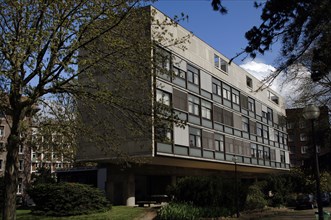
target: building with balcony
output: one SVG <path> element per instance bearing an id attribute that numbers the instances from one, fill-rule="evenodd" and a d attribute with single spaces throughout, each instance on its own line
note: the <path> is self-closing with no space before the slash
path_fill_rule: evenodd
<path id="1" fill-rule="evenodd" d="M 161 57 L 160 62 L 148 69 L 153 73 L 147 90 L 153 95 L 153 99 L 163 106 L 173 109 L 173 113 L 186 123 L 179 126 L 173 124 L 169 126 L 151 125 L 151 129 L 147 131 L 146 137 L 140 141 L 132 141 L 129 137 L 121 142 L 120 149 L 131 156 L 145 159 L 143 163 L 130 163 L 127 167 L 118 163 L 114 154 L 107 154 L 98 147 L 94 146 L 93 142 L 82 141 L 79 147 L 77 157 L 78 161 L 98 161 L 99 166 L 107 169 L 105 188 L 108 197 L 116 204 L 135 205 L 136 201 L 145 199 L 152 195 L 165 194 L 167 186 L 173 183 L 182 176 L 201 175 L 220 175 L 226 178 L 234 172 L 234 157 L 238 158 L 237 163 L 239 176 L 242 181 L 254 180 L 268 173 L 289 171 L 290 166 L 285 117 L 284 99 L 276 92 L 268 88 L 257 90 L 262 85 L 260 81 L 234 63 L 229 64 L 229 59 L 209 45 L 179 25 L 168 25 L 158 29 L 153 23 L 157 20 L 162 21 L 170 19 L 152 6 L 144 9 L 141 13 L 146 13 L 153 18 L 144 27 L 150 28 L 145 33 L 144 37 L 155 43 L 152 50 L 148 52 L 154 60 Z M 154 39 L 160 32 L 165 30 L 175 39 L 190 35 L 189 41 L 182 42 L 185 47 L 172 46 Z M 139 82 L 134 82 L 130 88 L 134 91 L 139 91 L 144 86 L 139 86 Z M 107 116 L 97 113 L 94 117 L 99 117 L 104 121 Z M 115 116 L 107 123 L 116 124 L 118 120 Z M 111 79 L 109 85 L 110 89 L 117 87 Z M 95 125 L 97 131 L 103 130 L 100 123 Z M 92 123 L 90 116 L 86 123 Z M 119 125 L 117 130 L 124 128 Z M 139 92 L 140 97 L 145 93 Z M 125 134 L 129 135 L 127 131 L 123 130 Z M 155 106 L 152 101 L 150 106 Z"/>
<path id="2" fill-rule="evenodd" d="M 286 109 L 287 121 L 288 140 L 288 144 L 290 152 L 290 163 L 291 167 L 312 167 L 312 160 L 314 152 L 312 148 L 312 135 L 313 135 L 311 131 L 312 127 L 311 121 L 305 120 L 302 115 L 303 108 L 295 108 L 293 109 Z M 320 115 L 318 119 L 314 122 L 316 146 L 319 154 L 319 162 L 321 170 L 331 170 L 331 151 L 329 113 L 329 108 L 323 105 L 320 109 Z"/>

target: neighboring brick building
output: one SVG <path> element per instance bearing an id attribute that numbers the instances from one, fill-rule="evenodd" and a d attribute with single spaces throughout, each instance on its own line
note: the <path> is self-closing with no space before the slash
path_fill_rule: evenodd
<path id="1" fill-rule="evenodd" d="M 287 121 L 288 140 L 288 144 L 290 152 L 290 159 L 291 167 L 300 167 L 311 166 L 312 159 L 312 135 L 311 131 L 312 127 L 311 121 L 308 121 L 303 118 L 302 114 L 303 108 L 296 108 L 294 109 L 286 109 Z M 319 153 L 320 170 L 331 170 L 331 142 L 329 116 L 329 110 L 325 105 L 320 108 L 320 115 L 318 119 L 314 123 L 316 145 Z"/>
<path id="2" fill-rule="evenodd" d="M 30 166 L 31 158 L 31 147 L 25 142 L 19 146 L 19 162 L 18 167 L 19 171 L 18 176 L 18 181 L 17 196 L 18 194 L 20 199 L 21 198 L 25 196 L 24 190 L 30 181 L 31 177 L 31 164 Z M 0 115 L 0 177 L 5 175 L 5 171 L 6 159 L 7 153 L 5 149 L 5 146 L 10 133 L 10 129 L 11 117 L 7 115 L 1 114 Z"/>

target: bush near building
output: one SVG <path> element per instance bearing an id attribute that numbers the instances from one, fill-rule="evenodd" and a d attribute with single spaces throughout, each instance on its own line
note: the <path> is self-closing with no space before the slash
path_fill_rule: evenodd
<path id="1" fill-rule="evenodd" d="M 32 213 L 39 215 L 56 216 L 66 216 L 88 214 L 99 212 L 107 211 L 111 209 L 111 205 L 106 199 L 102 192 L 98 189 L 87 185 L 75 183 L 55 183 L 51 184 L 47 183 L 48 184 L 38 184 L 29 189 L 28 193 L 33 200 L 36 205 L 32 211 Z"/>
<path id="2" fill-rule="evenodd" d="M 173 219 L 195 219 L 190 217 L 194 212 L 196 217 L 209 217 L 207 218 L 226 216 L 232 215 L 235 211 L 235 197 L 234 184 L 233 180 L 226 180 L 216 176 L 208 176 L 204 177 L 198 176 L 200 177 L 185 177 L 181 179 L 173 186 L 169 188 L 169 194 L 173 196 L 174 199 L 172 203 L 160 209 L 158 215 L 162 220 Z M 240 204 L 243 204 L 246 190 L 239 184 L 240 193 L 239 198 Z"/>

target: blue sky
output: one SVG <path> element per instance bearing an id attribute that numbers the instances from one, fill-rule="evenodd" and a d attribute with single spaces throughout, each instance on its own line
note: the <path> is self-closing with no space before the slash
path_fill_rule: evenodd
<path id="1" fill-rule="evenodd" d="M 254 0 L 223 0 L 223 4 L 228 8 L 228 14 L 224 15 L 216 11 L 213 11 L 210 0 L 160 0 L 153 4 L 153 5 L 168 16 L 172 18 L 176 15 L 180 15 L 182 12 L 189 17 L 188 21 L 181 22 L 180 24 L 201 39 L 227 57 L 232 58 L 247 45 L 247 41 L 244 36 L 246 31 L 255 25 L 258 26 L 261 22 L 260 17 L 261 13 L 261 9 L 257 9 L 253 7 Z M 264 56 L 258 55 L 255 61 L 271 65 L 273 65 L 278 53 L 277 46 L 274 46 L 272 51 L 265 54 Z M 240 65 L 251 60 L 250 57 L 243 61 L 244 55 L 234 60 L 234 62 Z"/>

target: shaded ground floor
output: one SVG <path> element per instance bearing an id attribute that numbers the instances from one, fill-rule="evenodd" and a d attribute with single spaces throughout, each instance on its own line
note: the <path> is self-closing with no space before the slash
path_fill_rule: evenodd
<path id="1" fill-rule="evenodd" d="M 181 178 L 188 176 L 218 176 L 225 179 L 235 180 L 235 170 L 233 165 L 232 169 L 224 170 L 220 170 L 196 168 L 171 166 L 151 165 L 146 164 L 144 165 L 134 165 L 124 167 L 119 165 L 109 164 L 102 164 L 100 165 L 108 171 L 105 180 L 105 190 L 107 197 L 111 200 L 114 205 L 126 205 L 128 206 L 158 204 L 163 202 L 167 202 L 171 200 L 168 195 L 168 190 L 169 186 L 173 185 Z M 249 185 L 266 175 L 266 173 L 258 173 L 244 172 L 238 168 L 237 171 L 237 181 L 243 184 Z"/>

